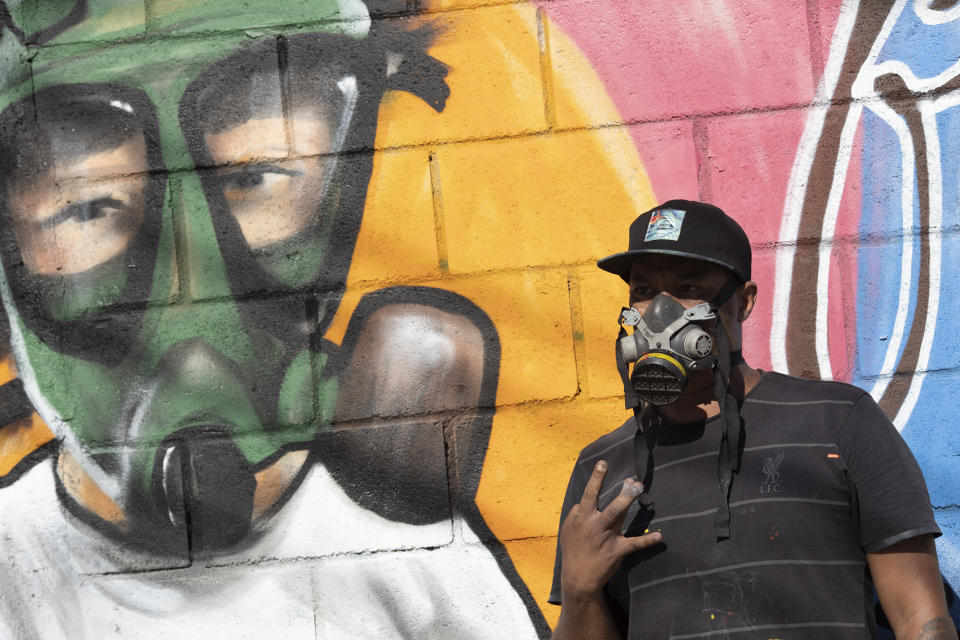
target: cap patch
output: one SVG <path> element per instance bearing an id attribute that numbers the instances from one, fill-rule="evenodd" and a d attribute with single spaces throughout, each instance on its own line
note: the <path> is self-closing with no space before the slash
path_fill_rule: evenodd
<path id="1" fill-rule="evenodd" d="M 678 241 L 685 212 L 686 211 L 677 209 L 660 209 L 652 213 L 648 225 L 644 241 L 661 240 Z"/>

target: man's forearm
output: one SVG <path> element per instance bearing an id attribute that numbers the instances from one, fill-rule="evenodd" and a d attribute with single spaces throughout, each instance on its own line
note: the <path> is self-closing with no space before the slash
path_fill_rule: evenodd
<path id="1" fill-rule="evenodd" d="M 553 640 L 581 640 L 585 638 L 600 640 L 623 640 L 617 627 L 602 592 L 592 596 L 578 597 L 564 597 L 560 617 L 552 636 Z"/>

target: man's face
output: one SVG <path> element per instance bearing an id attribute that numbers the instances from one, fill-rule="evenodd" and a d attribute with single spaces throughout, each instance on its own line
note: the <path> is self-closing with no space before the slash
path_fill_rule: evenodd
<path id="1" fill-rule="evenodd" d="M 14 356 L 30 400 L 61 441 L 60 476 L 84 479 L 64 483 L 65 495 L 110 524 L 98 522 L 126 540 L 163 552 L 178 553 L 190 525 L 194 548 L 216 550 L 236 543 L 273 504 L 298 472 L 289 462 L 331 420 L 337 384 L 326 372 L 327 351 L 321 336 L 337 307 L 369 177 L 370 161 L 338 156 L 349 132 L 369 147 L 375 131 L 358 128 L 358 113 L 368 123 L 380 94 L 372 88 L 364 101 L 365 79 L 354 69 L 360 41 L 343 34 L 308 33 L 221 46 L 217 54 L 197 49 L 193 41 L 152 52 L 149 43 L 118 44 L 97 54 L 46 62 L 41 51 L 28 95 L 5 99 L 0 119 L 0 141 L 7 156 L 0 182 L 4 304 L 11 321 Z M 77 487 L 91 480 L 103 497 L 95 507 Z M 281 477 L 265 483 L 263 476 L 279 465 Z"/>
<path id="2" fill-rule="evenodd" d="M 724 287 L 733 275 L 730 271 L 709 262 L 665 254 L 645 254 L 633 261 L 630 277 L 629 304 L 643 314 L 652 299 L 659 294 L 665 294 L 675 299 L 687 309 L 698 304 L 711 301 Z M 731 350 L 739 350 L 742 344 L 741 325 L 752 309 L 756 293 L 756 285 L 751 281 L 741 286 L 718 310 L 729 338 Z M 705 323 L 704 329 L 713 334 L 715 322 Z"/>

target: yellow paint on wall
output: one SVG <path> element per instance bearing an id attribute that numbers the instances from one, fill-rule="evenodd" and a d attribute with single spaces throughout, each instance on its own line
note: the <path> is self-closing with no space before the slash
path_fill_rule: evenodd
<path id="1" fill-rule="evenodd" d="M 525 4 L 451 12 L 430 16 L 431 24 L 438 33 L 429 53 L 448 67 L 447 80 L 451 92 L 444 111 L 438 114 L 416 97 L 404 92 L 389 93 L 382 102 L 376 142 L 378 148 L 497 137 L 509 136 L 546 130 L 535 7 Z"/>
<path id="2" fill-rule="evenodd" d="M 504 545 L 513 562 L 515 567 L 521 576 L 545 576 L 552 575 L 555 553 L 556 537 L 545 537 L 522 540 L 505 541 Z M 560 612 L 560 607 L 548 603 L 547 599 L 549 595 L 549 582 L 544 590 L 540 584 L 532 584 L 528 582 L 528 586 L 551 628 L 555 626 Z"/>
<path id="3" fill-rule="evenodd" d="M 631 215 L 637 205 L 632 186 L 647 180 L 637 164 L 625 183 L 618 172 L 623 161 L 611 156 L 607 141 L 611 131 L 585 130 L 445 146 L 437 150 L 437 164 L 443 187 L 443 209 L 446 222 L 451 273 L 467 273 L 485 270 L 591 263 L 625 242 L 625 226 L 615 222 Z"/>
<path id="4" fill-rule="evenodd" d="M 628 286 L 618 277 L 590 265 L 577 270 L 575 276 L 578 280 L 583 315 L 584 357 L 582 363 L 585 392 L 592 397 L 606 397 L 615 396 L 620 402 L 623 392 L 623 386 L 615 367 L 614 346 L 619 326 L 617 321 L 622 307 L 628 304 Z M 626 237 L 623 237 L 620 246 L 626 247 Z"/>
<path id="5" fill-rule="evenodd" d="M 17 376 L 14 362 L 12 356 L 8 356 L 0 358 L 0 384 L 3 384 L 11 380 Z"/>
<path id="6" fill-rule="evenodd" d="M 599 436 L 621 425 L 630 415 L 624 408 L 622 398 L 598 400 L 580 398 L 564 403 L 533 404 L 498 408 L 493 420 L 493 429 L 477 501 L 493 531 L 501 541 L 555 535 L 562 501 L 569 475 L 580 449 Z"/>
<path id="7" fill-rule="evenodd" d="M 0 425 L 0 478 L 8 473 L 24 458 L 39 447 L 53 439 L 54 435 L 35 412 L 28 417 L 7 425 Z M 0 358 L 0 384 L 4 384 L 17 377 L 16 367 L 11 356 Z"/>
<path id="8" fill-rule="evenodd" d="M 440 275 L 429 164 L 429 152 L 426 148 L 386 152 L 379 152 L 375 155 L 364 215 L 363 232 L 359 234 L 349 275 L 348 287 L 361 285 L 366 282 L 405 283 L 427 278 L 436 279 Z"/>
<path id="9" fill-rule="evenodd" d="M 36 449 L 54 439 L 54 435 L 36 413 L 32 413 L 29 417 L 7 425 L 0 432 L 0 477 L 10 473 L 19 462 Z"/>

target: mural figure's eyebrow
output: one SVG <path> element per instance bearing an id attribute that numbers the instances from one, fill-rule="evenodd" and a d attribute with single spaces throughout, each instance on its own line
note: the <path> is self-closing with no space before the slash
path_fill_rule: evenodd
<path id="1" fill-rule="evenodd" d="M 38 222 L 37 226 L 42 230 L 49 230 L 71 218 L 76 218 L 82 221 L 101 217 L 100 209 L 105 206 L 115 208 L 124 208 L 124 203 L 117 199 L 105 196 L 100 198 L 70 204 L 62 208 L 49 217 Z"/>
<path id="2" fill-rule="evenodd" d="M 253 164 L 251 165 L 244 165 L 237 167 L 231 167 L 224 172 L 221 179 L 225 182 L 229 182 L 241 187 L 252 187 L 258 185 L 261 181 L 264 174 L 273 173 L 296 177 L 302 176 L 304 172 L 297 170 L 289 169 L 275 165 L 269 164 Z"/>

